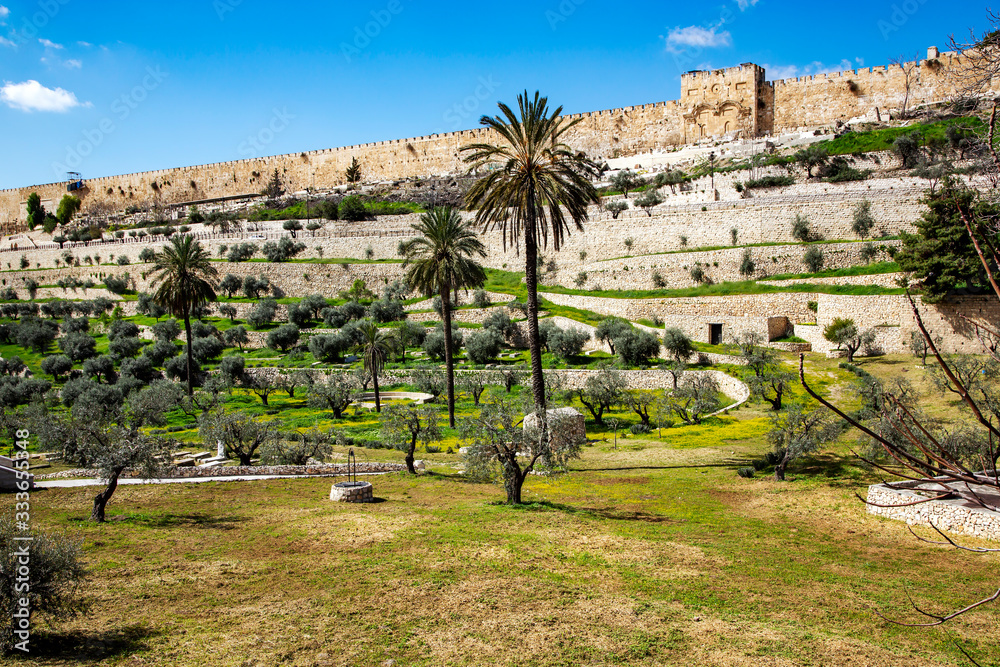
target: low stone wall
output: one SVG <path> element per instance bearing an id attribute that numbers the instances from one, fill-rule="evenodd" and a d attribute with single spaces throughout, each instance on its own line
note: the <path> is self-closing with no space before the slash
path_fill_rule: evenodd
<path id="1" fill-rule="evenodd" d="M 693 287 L 699 285 L 691 276 L 691 272 L 698 264 L 706 276 L 714 282 L 739 281 L 748 279 L 739 272 L 744 255 L 748 249 L 755 266 L 753 277 L 759 280 L 771 275 L 804 273 L 808 270 L 802 259 L 810 247 L 819 248 L 824 256 L 824 269 L 838 269 L 868 264 L 861 256 L 865 243 L 837 243 L 813 246 L 793 245 L 727 248 L 713 251 L 637 256 L 629 258 L 587 263 L 564 267 L 560 271 L 544 273 L 542 279 L 544 284 L 585 289 L 652 289 L 665 285 L 672 288 Z M 855 276 L 846 278 L 784 281 L 772 284 L 791 284 L 795 282 L 817 282 L 830 281 L 834 284 L 879 284 L 879 276 L 863 277 Z M 873 244 L 887 248 L 899 246 L 901 241 L 877 241 Z M 890 258 L 885 250 L 879 250 L 873 261 L 882 261 Z M 654 277 L 657 273 L 663 284 L 657 285 Z M 578 286 L 583 273 L 587 278 Z M 857 282 L 852 280 L 866 278 Z"/>
<path id="2" fill-rule="evenodd" d="M 971 501 L 964 504 L 958 504 L 954 501 L 929 501 L 914 505 L 910 503 L 926 500 L 928 496 L 920 494 L 913 489 L 926 482 L 914 481 L 870 485 L 867 496 L 867 503 L 867 511 L 874 515 L 905 522 L 909 525 L 934 526 L 943 531 L 1000 542 L 1000 514 L 977 506 L 973 506 Z"/>
<path id="3" fill-rule="evenodd" d="M 348 474 L 348 464 L 321 464 L 302 466 L 221 466 L 212 468 L 182 467 L 171 468 L 161 477 L 165 479 L 240 476 L 254 476 L 277 475 L 284 476 L 299 475 L 322 476 L 344 476 Z M 366 462 L 357 464 L 357 474 L 370 474 L 406 471 L 406 466 L 402 464 Z M 99 477 L 99 471 L 92 469 L 74 469 L 60 472 L 37 476 L 38 481 L 56 479 L 83 478 Z M 121 477 L 126 478 L 140 478 L 139 472 L 127 471 Z"/>

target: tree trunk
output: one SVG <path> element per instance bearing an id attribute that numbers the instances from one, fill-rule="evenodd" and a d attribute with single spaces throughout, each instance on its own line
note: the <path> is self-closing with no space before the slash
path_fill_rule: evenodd
<path id="1" fill-rule="evenodd" d="M 789 456 L 786 454 L 779 463 L 775 466 L 775 481 L 785 481 L 785 472 L 790 460 Z"/>
<path id="2" fill-rule="evenodd" d="M 417 436 L 416 434 L 412 436 L 412 438 L 410 445 L 405 457 L 405 462 L 409 473 L 415 475 L 417 474 L 414 465 L 415 456 L 414 455 L 416 447 Z"/>
<path id="3" fill-rule="evenodd" d="M 445 356 L 449 427 L 455 428 L 455 399 L 453 345 L 451 323 L 450 285 L 446 282 L 441 287 L 442 311 L 445 342 Z"/>
<path id="4" fill-rule="evenodd" d="M 372 376 L 373 383 L 376 408 L 376 412 L 379 413 L 381 412 L 381 408 L 379 390 L 378 382 L 377 378 L 377 374 L 373 369 Z"/>
<path id="5" fill-rule="evenodd" d="M 241 466 L 249 467 L 252 466 L 252 459 L 253 451 L 245 454 L 241 453 L 237 453 L 238 458 Z"/>
<path id="6" fill-rule="evenodd" d="M 525 227 L 525 246 L 528 328 L 532 378 L 532 390 L 543 441 L 547 440 L 548 432 L 544 378 L 542 363 L 542 355 L 538 321 L 537 266 L 537 245 L 534 213 L 532 211 Z M 532 201 L 530 195 L 527 200 Z"/>
<path id="7" fill-rule="evenodd" d="M 121 471 L 115 471 L 109 480 L 107 487 L 101 492 L 95 496 L 90 520 L 96 522 L 105 522 L 105 512 L 106 506 L 117 488 L 119 475 Z"/>
<path id="8" fill-rule="evenodd" d="M 192 334 L 190 319 L 190 308 L 185 308 L 184 321 L 186 335 L 187 345 L 186 362 L 187 360 L 187 385 L 188 397 L 193 396 L 193 367 Z"/>

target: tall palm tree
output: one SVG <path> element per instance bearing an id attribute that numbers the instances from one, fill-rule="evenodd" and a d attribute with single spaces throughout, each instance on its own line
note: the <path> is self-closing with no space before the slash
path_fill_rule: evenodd
<path id="1" fill-rule="evenodd" d="M 384 367 L 391 353 L 396 349 L 397 343 L 395 337 L 380 330 L 376 322 L 367 319 L 358 329 L 362 342 L 353 348 L 354 352 L 362 357 L 365 370 L 370 373 L 373 381 L 376 407 L 376 412 L 381 412 L 381 408 L 378 378 Z"/>
<path id="2" fill-rule="evenodd" d="M 187 390 L 189 396 L 193 395 L 193 369 L 191 315 L 194 310 L 217 299 L 215 288 L 219 272 L 211 264 L 211 256 L 192 236 L 174 236 L 169 243 L 155 257 L 153 269 L 155 273 L 152 284 L 157 287 L 153 297 L 155 303 L 171 312 L 174 316 L 183 318 L 187 343 Z"/>
<path id="3" fill-rule="evenodd" d="M 601 202 L 592 181 L 599 172 L 597 165 L 584 154 L 570 149 L 563 141 L 564 135 L 582 119 L 570 120 L 561 117 L 562 106 L 550 113 L 547 99 L 536 92 L 532 99 L 526 91 L 518 97 L 518 112 L 499 102 L 501 114 L 494 117 L 484 116 L 479 122 L 497 136 L 498 144 L 478 143 L 462 148 L 471 170 L 490 168 L 489 174 L 476 182 L 467 195 L 467 203 L 472 208 L 478 208 L 476 220 L 485 230 L 501 230 L 505 250 L 508 244 L 519 249 L 523 239 L 525 255 L 529 340 L 533 395 L 544 433 L 546 408 L 538 325 L 537 260 L 539 247 L 547 248 L 550 237 L 556 252 L 572 228 L 583 230 L 582 223 L 588 219 L 588 205 Z"/>
<path id="4" fill-rule="evenodd" d="M 440 292 L 445 342 L 445 358 L 447 382 L 449 426 L 455 428 L 454 367 L 451 310 L 451 295 L 458 290 L 482 286 L 486 278 L 484 268 L 472 258 L 486 256 L 486 248 L 469 225 L 464 222 L 458 212 L 450 207 L 436 207 L 422 215 L 419 222 L 411 227 L 419 236 L 400 245 L 399 252 L 405 259 L 404 266 L 409 266 L 406 277 L 410 289 L 422 291 L 429 296 L 436 292 Z"/>

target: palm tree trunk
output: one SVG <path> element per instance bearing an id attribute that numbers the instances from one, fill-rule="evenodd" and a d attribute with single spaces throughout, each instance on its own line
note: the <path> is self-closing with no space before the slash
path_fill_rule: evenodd
<path id="1" fill-rule="evenodd" d="M 454 381 L 454 369 L 451 309 L 450 296 L 450 284 L 444 283 L 441 288 L 443 322 L 445 341 L 445 354 L 446 374 L 449 426 L 455 429 L 455 404 Z"/>
<path id="2" fill-rule="evenodd" d="M 541 425 L 543 436 L 547 433 L 547 420 L 541 346 L 538 321 L 537 266 L 537 248 L 535 224 L 533 215 L 527 220 L 525 235 L 526 282 L 527 291 L 528 337 L 531 358 L 532 388 L 534 401 Z"/>
<path id="3" fill-rule="evenodd" d="M 186 358 L 187 364 L 187 390 L 189 397 L 193 395 L 193 377 L 192 332 L 190 320 L 190 308 L 186 308 L 184 314 L 184 321 L 187 344 Z"/>
<path id="4" fill-rule="evenodd" d="M 372 376 L 374 389 L 374 393 L 376 406 L 376 412 L 379 413 L 381 412 L 381 406 L 380 401 L 379 388 L 377 376 L 377 371 L 376 373 L 373 368 Z"/>

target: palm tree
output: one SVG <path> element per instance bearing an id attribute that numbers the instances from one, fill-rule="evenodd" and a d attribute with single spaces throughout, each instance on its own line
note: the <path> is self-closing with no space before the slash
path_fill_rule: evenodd
<path id="1" fill-rule="evenodd" d="M 509 243 L 519 249 L 523 238 L 525 252 L 529 342 L 531 357 L 533 395 L 544 433 L 546 421 L 545 395 L 538 324 L 537 259 L 539 246 L 546 249 L 551 238 L 555 252 L 559 250 L 572 226 L 582 231 L 582 223 L 588 219 L 588 204 L 599 204 L 600 198 L 591 180 L 599 173 L 598 166 L 581 152 L 574 152 L 563 141 L 564 135 L 582 119 L 568 120 L 561 117 L 562 106 L 550 113 L 547 99 L 536 92 L 532 100 L 526 91 L 518 97 L 518 113 L 504 104 L 498 104 L 501 114 L 495 117 L 484 116 L 479 123 L 497 134 L 498 144 L 477 143 L 463 148 L 472 171 L 490 167 L 488 175 L 476 182 L 467 195 L 469 208 L 478 208 L 476 220 L 485 230 L 501 230 L 505 250 Z"/>
<path id="2" fill-rule="evenodd" d="M 153 297 L 155 303 L 171 312 L 174 316 L 183 318 L 187 343 L 187 390 L 189 396 L 193 395 L 193 372 L 191 315 L 193 311 L 216 299 L 215 287 L 218 275 L 217 270 L 212 266 L 210 254 L 190 235 L 173 238 L 155 257 L 153 269 L 155 273 L 152 284 L 157 287 Z"/>
<path id="3" fill-rule="evenodd" d="M 378 379 L 379 375 L 384 368 L 389 356 L 396 348 L 397 343 L 395 337 L 380 330 L 376 322 L 367 319 L 358 329 L 363 342 L 353 347 L 353 351 L 362 357 L 365 370 L 370 373 L 373 381 L 376 407 L 376 412 L 381 412 L 381 408 Z"/>
<path id="4" fill-rule="evenodd" d="M 410 289 L 422 291 L 429 296 L 436 292 L 440 292 L 445 342 L 445 358 L 447 382 L 449 424 L 452 429 L 455 425 L 454 368 L 451 317 L 451 294 L 457 290 L 478 287 L 485 282 L 486 276 L 483 267 L 474 261 L 473 256 L 486 257 L 486 249 L 470 226 L 465 223 L 458 212 L 450 207 L 436 207 L 421 216 L 419 223 L 410 227 L 420 235 L 400 245 L 399 254 L 405 258 L 404 266 L 409 266 L 406 279 Z"/>

